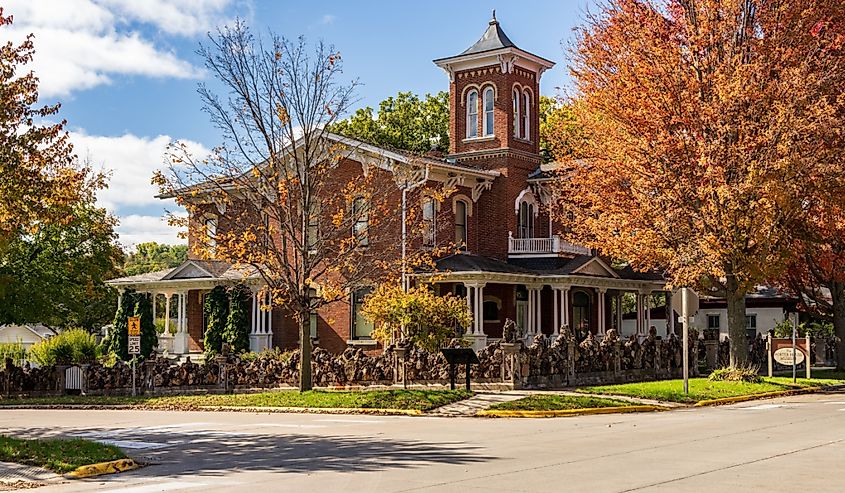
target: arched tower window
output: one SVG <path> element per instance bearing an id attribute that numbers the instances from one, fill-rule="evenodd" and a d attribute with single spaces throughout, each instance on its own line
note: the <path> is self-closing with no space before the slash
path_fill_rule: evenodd
<path id="1" fill-rule="evenodd" d="M 521 120 L 520 107 L 520 103 L 521 97 L 518 90 L 514 89 L 513 92 L 513 133 L 514 137 L 520 137 L 520 126 Z"/>
<path id="2" fill-rule="evenodd" d="M 519 218 L 518 230 L 520 238 L 534 238 L 534 205 L 526 201 L 520 202 L 519 214 Z"/>
<path id="3" fill-rule="evenodd" d="M 472 90 L 468 93 L 467 100 L 466 133 L 466 138 L 473 138 L 478 136 L 478 93 L 476 90 Z"/>
<path id="4" fill-rule="evenodd" d="M 530 139 L 530 119 L 531 97 L 529 93 L 525 91 L 523 96 L 524 101 L 522 114 L 523 120 L 523 136 L 526 140 Z"/>
<path id="5" fill-rule="evenodd" d="M 494 91 L 492 87 L 489 87 L 484 90 L 483 96 L 484 110 L 484 136 L 490 136 L 494 135 Z"/>

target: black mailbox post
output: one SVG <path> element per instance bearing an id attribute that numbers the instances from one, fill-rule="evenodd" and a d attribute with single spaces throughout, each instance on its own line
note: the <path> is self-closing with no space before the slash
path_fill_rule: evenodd
<path id="1" fill-rule="evenodd" d="M 450 382 L 450 388 L 455 391 L 456 383 L 456 379 L 457 365 L 461 364 L 465 365 L 466 371 L 466 390 L 470 391 L 470 365 L 479 363 L 476 353 L 470 348 L 442 348 L 441 351 L 449 364 Z"/>

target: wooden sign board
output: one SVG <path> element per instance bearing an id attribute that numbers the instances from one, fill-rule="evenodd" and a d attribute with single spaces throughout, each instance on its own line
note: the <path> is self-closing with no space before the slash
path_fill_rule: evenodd
<path id="1" fill-rule="evenodd" d="M 128 317 L 128 336 L 140 336 L 140 317 Z"/>

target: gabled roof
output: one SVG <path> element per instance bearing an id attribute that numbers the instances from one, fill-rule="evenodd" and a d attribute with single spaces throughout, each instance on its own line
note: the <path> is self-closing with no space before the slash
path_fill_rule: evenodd
<path id="1" fill-rule="evenodd" d="M 377 158 L 375 161 L 380 168 L 393 172 L 393 168 L 388 161 L 404 164 L 422 164 L 427 168 L 441 171 L 445 173 L 457 173 L 485 181 L 491 181 L 502 174 L 497 171 L 483 169 L 442 159 L 425 156 L 419 156 L 407 151 L 387 148 L 342 135 L 329 132 L 323 132 L 322 136 L 325 140 L 346 146 L 351 150 L 349 157 L 354 160 L 358 151 Z M 201 194 L 221 187 L 225 189 L 234 187 L 235 180 L 239 178 L 229 178 L 216 183 L 211 181 L 189 186 L 176 190 L 171 193 L 161 194 L 156 198 L 167 199 L 191 193 Z M 300 138 L 294 144 L 293 150 L 302 146 L 305 142 L 304 138 Z"/>
<path id="2" fill-rule="evenodd" d="M 257 277 L 256 269 L 249 267 L 237 267 L 224 261 L 206 260 L 187 260 L 174 268 L 108 280 L 106 284 L 114 286 L 129 286 L 163 282 L 178 283 L 182 281 L 194 281 L 213 280 L 236 281 Z"/>

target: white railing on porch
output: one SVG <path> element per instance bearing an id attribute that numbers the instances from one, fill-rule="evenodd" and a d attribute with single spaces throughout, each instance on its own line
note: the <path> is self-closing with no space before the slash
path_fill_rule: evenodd
<path id="1" fill-rule="evenodd" d="M 511 233 L 509 236 L 509 254 L 515 255 L 536 254 L 557 254 L 564 253 L 580 255 L 588 255 L 591 253 L 588 248 L 572 244 L 561 239 L 557 234 L 549 238 L 514 238 Z"/>

